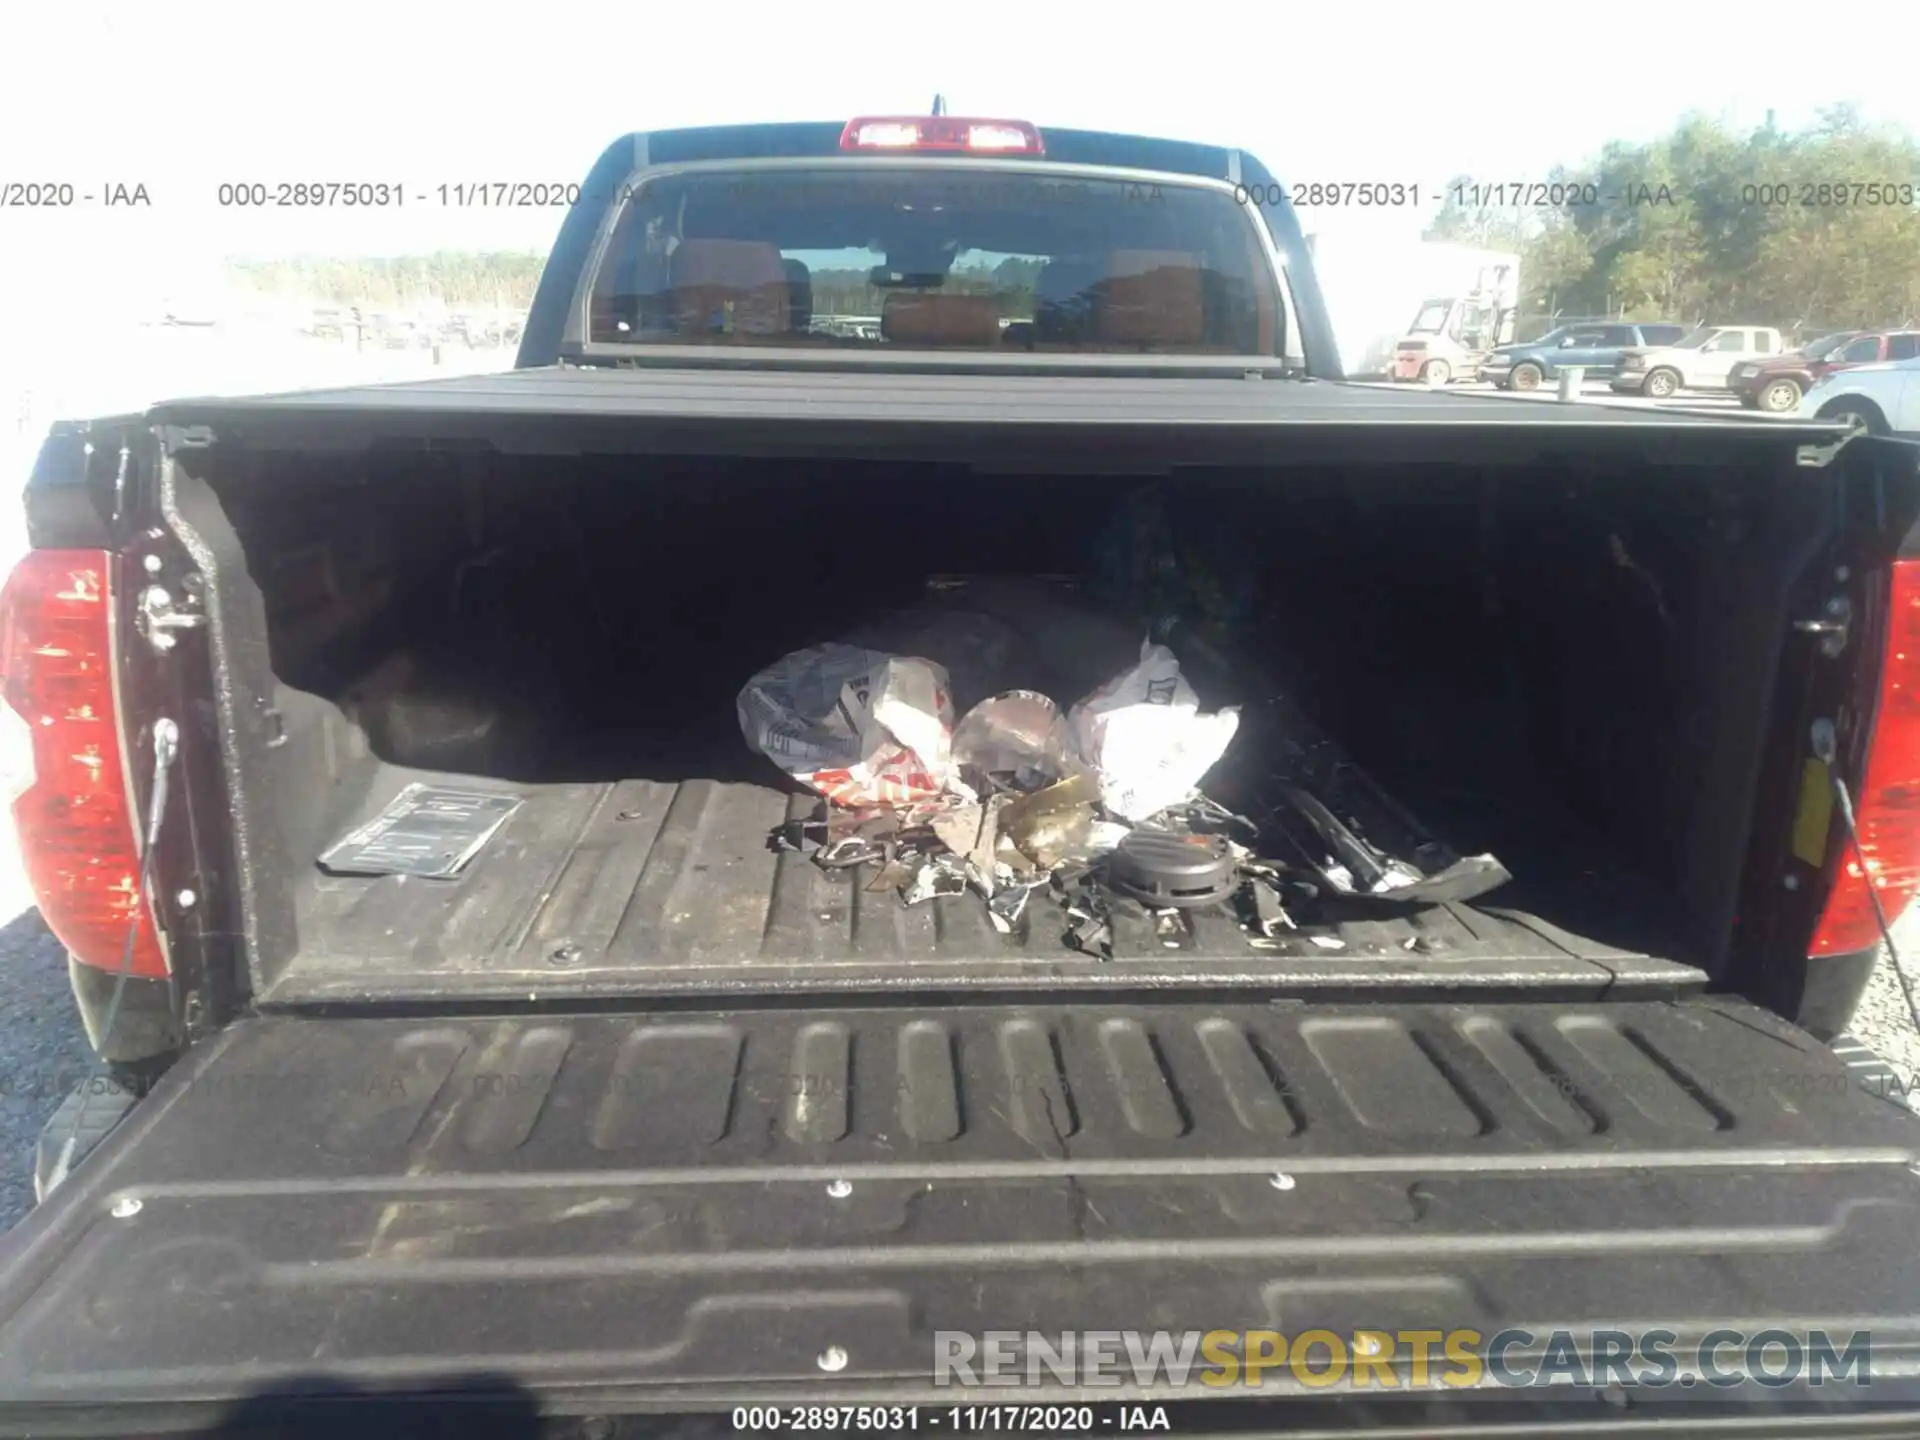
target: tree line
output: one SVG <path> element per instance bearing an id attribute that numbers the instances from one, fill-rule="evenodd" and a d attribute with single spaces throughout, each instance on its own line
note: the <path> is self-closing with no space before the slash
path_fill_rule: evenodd
<path id="1" fill-rule="evenodd" d="M 1029 319 L 1033 312 L 1033 296 L 1045 259 L 1009 256 L 990 267 L 978 261 L 962 260 L 949 272 L 941 288 L 946 293 L 992 295 L 999 299 L 1004 318 Z M 896 287 L 873 284 L 871 271 L 823 268 L 812 271 L 809 278 L 813 314 L 817 317 L 843 315 L 872 317 L 882 315 L 886 296 Z"/>
<path id="2" fill-rule="evenodd" d="M 1868 125 L 1850 105 L 1827 110 L 1806 130 L 1786 131 L 1769 122 L 1744 136 L 1716 119 L 1694 115 L 1649 144 L 1612 143 L 1581 164 L 1556 167 L 1546 178 L 1569 202 L 1554 209 L 1523 210 L 1483 179 L 1462 176 L 1450 185 L 1428 236 L 1520 253 L 1521 316 L 1608 315 L 1630 320 L 1769 324 L 1792 331 L 1920 324 L 1920 139 L 1898 128 Z"/>
<path id="3" fill-rule="evenodd" d="M 524 309 L 530 305 L 545 258 L 542 253 L 440 251 L 429 255 L 374 258 L 300 257 L 279 260 L 230 262 L 229 271 L 238 282 L 254 292 L 317 304 L 356 305 L 374 309 L 404 309 L 427 305 Z M 821 268 L 810 277 L 816 315 L 879 315 L 887 289 L 873 284 L 870 271 Z M 1043 261 L 1011 256 L 990 269 L 978 264 L 956 266 L 947 284 L 949 291 L 1014 295 L 1013 307 L 1030 314 L 1032 289 Z"/>
<path id="4" fill-rule="evenodd" d="M 431 254 L 382 258 L 300 257 L 267 261 L 234 261 L 228 267 L 235 280 L 256 292 L 320 304 L 357 305 L 375 309 L 401 309 L 436 303 L 454 307 L 483 307 L 522 311 L 529 306 L 546 256 L 537 252 L 478 252 L 442 251 Z"/>

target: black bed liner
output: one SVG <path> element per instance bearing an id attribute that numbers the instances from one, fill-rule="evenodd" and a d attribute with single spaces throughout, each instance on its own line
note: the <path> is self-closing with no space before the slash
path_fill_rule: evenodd
<path id="1" fill-rule="evenodd" d="M 765 1393 L 824 1400 L 955 1398 L 926 1386 L 934 1328 L 1385 1328 L 1665 1326 L 1692 1338 L 1721 1323 L 1871 1329 L 1876 1381 L 1920 1368 L 1920 1190 L 1915 1116 L 1852 1085 L 1833 1052 L 1746 1004 L 1700 999 L 1598 1006 L 1209 1004 L 751 1010 L 422 1020 L 253 1017 L 194 1051 L 42 1208 L 0 1243 L 0 1414 L 40 1405 L 202 1401 L 332 1380 L 405 1389 L 489 1373 L 574 1408 L 727 1401 Z M 830 1377 L 816 1361 L 832 1345 L 850 1362 Z"/>
<path id="2" fill-rule="evenodd" d="M 1062 900 L 1043 891 L 1010 936 L 996 932 L 979 897 L 968 895 L 907 907 L 890 891 L 868 892 L 872 867 L 829 875 L 800 853 L 773 854 L 768 836 L 781 822 L 813 814 L 815 799 L 751 783 L 636 781 L 519 786 L 462 780 L 469 789 L 499 788 L 529 797 L 469 867 L 453 881 L 304 874 L 300 952 L 261 998 L 272 1005 L 436 995 L 443 999 L 513 1001 L 570 994 L 726 996 L 768 991 L 852 994 L 969 990 L 1119 992 L 1167 987 L 1254 989 L 1264 995 L 1474 990 L 1569 998 L 1672 996 L 1700 988 L 1706 975 L 1654 940 L 1638 950 L 1570 931 L 1502 903 L 1502 891 L 1467 904 L 1352 912 L 1256 942 L 1227 904 L 1156 922 L 1141 906 L 1117 905 L 1111 962 L 1068 949 Z M 389 768 L 349 825 L 369 819 L 417 772 Z"/>

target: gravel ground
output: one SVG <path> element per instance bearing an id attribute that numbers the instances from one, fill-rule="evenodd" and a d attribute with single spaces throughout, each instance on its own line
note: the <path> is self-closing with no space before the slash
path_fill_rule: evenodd
<path id="1" fill-rule="evenodd" d="M 34 1147 L 42 1128 L 65 1094 L 86 1076 L 94 1057 L 79 1024 L 69 991 L 64 951 L 43 924 L 36 908 L 28 907 L 0 928 L 0 966 L 8 980 L 0 995 L 0 1227 L 10 1227 L 34 1205 L 32 1178 Z"/>
<path id="2" fill-rule="evenodd" d="M 11 825 L 0 821 L 0 970 L 8 982 L 0 988 L 0 1230 L 11 1226 L 32 1207 L 32 1151 L 42 1127 L 68 1090 L 86 1076 L 94 1058 L 80 1028 L 68 989 L 64 953 L 40 919 L 20 869 Z M 176 372 L 192 379 L 161 387 L 171 393 L 200 393 L 401 378 L 403 366 L 420 367 L 415 357 L 368 357 L 386 373 L 346 374 L 352 364 L 333 348 L 308 358 L 291 348 L 268 384 L 247 383 L 262 372 L 244 364 L 245 354 L 222 361 L 197 351 L 193 363 L 159 364 L 148 374 Z M 1855 1034 L 1886 1058 L 1911 1089 L 1920 1075 L 1920 1037 L 1884 956 L 1856 1019 Z M 24 475 L 33 447 L 23 438 L 47 417 L 21 402 L 18 434 L 0 448 L 9 475 Z M 1906 971 L 1920 991 L 1920 910 L 1896 925 L 1896 940 L 1906 958 Z M 24 543 L 17 505 L 0 505 L 0 569 L 9 568 Z M 22 768 L 16 730 L 0 730 L 0 786 L 9 787 Z M 112 413 L 121 406 L 92 395 L 79 400 L 62 393 L 61 409 L 68 413 Z M 190 336 L 181 345 L 206 346 L 204 338 Z"/>

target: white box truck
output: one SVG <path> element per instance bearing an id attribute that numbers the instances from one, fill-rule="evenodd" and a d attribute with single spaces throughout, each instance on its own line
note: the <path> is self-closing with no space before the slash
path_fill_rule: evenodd
<path id="1" fill-rule="evenodd" d="M 1392 379 L 1441 386 L 1453 381 L 1477 379 L 1488 353 L 1513 340 L 1519 298 L 1520 264 L 1517 254 L 1456 245 L 1431 243 L 1419 270 L 1433 280 L 1393 352 Z"/>
<path id="2" fill-rule="evenodd" d="M 1448 379 L 1470 378 L 1478 369 L 1480 353 L 1510 339 L 1518 299 L 1519 257 L 1515 254 L 1425 239 L 1403 231 L 1356 225 L 1349 229 L 1323 230 L 1307 237 L 1321 289 L 1333 326 L 1344 372 L 1350 379 L 1421 378 L 1419 364 L 1400 377 L 1405 342 L 1412 341 L 1431 351 L 1420 360 L 1446 365 Z"/>

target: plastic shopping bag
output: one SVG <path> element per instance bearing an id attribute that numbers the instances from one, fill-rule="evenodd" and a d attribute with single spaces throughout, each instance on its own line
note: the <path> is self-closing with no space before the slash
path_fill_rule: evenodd
<path id="1" fill-rule="evenodd" d="M 790 774 L 839 805 L 855 806 L 904 804 L 942 794 L 950 777 L 953 709 L 947 673 L 933 662 L 841 644 L 827 644 L 795 652 L 753 677 L 738 697 L 738 713 L 746 741 Z"/>
<path id="2" fill-rule="evenodd" d="M 1201 715 L 1196 693 L 1181 674 L 1176 656 L 1168 648 L 1147 642 L 1142 645 L 1139 663 L 1105 683 L 1072 708 L 1069 720 L 1080 755 L 1098 774 L 1102 806 L 1112 813 L 1135 823 L 1190 798 L 1211 766 L 1221 757 L 1238 729 L 1239 715 L 1235 707 Z"/>
<path id="3" fill-rule="evenodd" d="M 952 750 L 954 766 L 962 776 L 1008 776 L 1016 790 L 1030 792 L 1080 771 L 1068 723 L 1053 700 L 1036 692 L 1015 689 L 982 701 L 961 717 L 955 729 Z"/>

